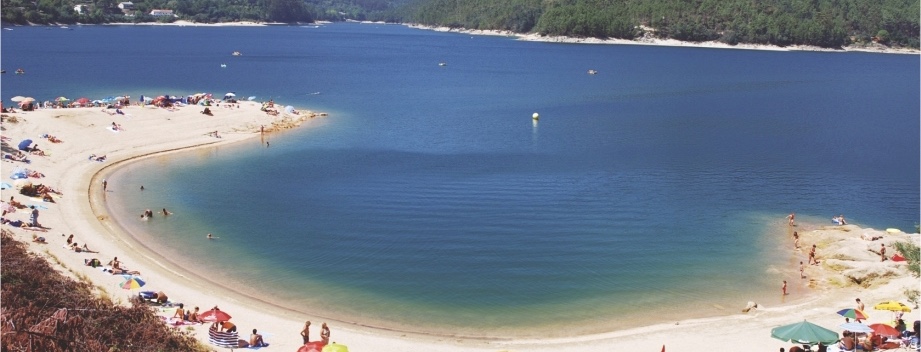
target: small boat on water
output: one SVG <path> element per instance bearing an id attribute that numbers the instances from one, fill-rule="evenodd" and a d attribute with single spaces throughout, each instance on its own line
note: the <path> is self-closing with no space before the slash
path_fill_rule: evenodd
<path id="1" fill-rule="evenodd" d="M 20 75 L 25 73 L 25 71 L 21 68 L 20 68 L 15 71 L 16 74 L 20 74 Z"/>
<path id="2" fill-rule="evenodd" d="M 594 75 L 598 73 L 598 71 L 591 69 L 586 72 L 591 75 Z"/>
<path id="3" fill-rule="evenodd" d="M 221 68 L 225 68 L 228 66 L 225 64 L 221 64 L 220 66 Z"/>
<path id="4" fill-rule="evenodd" d="M 440 62 L 438 65 L 443 67 L 448 65 L 447 64 L 446 62 L 445 62 Z"/>
<path id="5" fill-rule="evenodd" d="M 242 53 L 239 51 L 234 51 L 232 54 L 232 56 L 242 56 Z"/>

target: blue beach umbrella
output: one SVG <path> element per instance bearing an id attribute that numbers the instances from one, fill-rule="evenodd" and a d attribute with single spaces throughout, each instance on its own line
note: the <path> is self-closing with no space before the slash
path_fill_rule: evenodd
<path id="1" fill-rule="evenodd" d="M 18 145 L 18 149 L 21 150 L 28 151 L 28 147 L 32 144 L 32 140 L 30 139 L 24 139 L 26 140 L 22 140 Z"/>

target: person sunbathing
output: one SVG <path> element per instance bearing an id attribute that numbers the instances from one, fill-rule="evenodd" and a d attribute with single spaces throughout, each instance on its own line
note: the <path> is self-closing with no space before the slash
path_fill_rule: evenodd
<path id="1" fill-rule="evenodd" d="M 11 226 L 15 227 L 24 228 L 28 227 L 28 224 L 21 220 L 11 220 L 13 221 L 4 218 L 0 218 L 0 223 L 4 224 L 8 224 Z"/>
<path id="2" fill-rule="evenodd" d="M 27 172 L 26 173 L 28 177 L 36 178 L 40 178 L 44 177 L 44 174 L 34 170 L 27 170 Z"/>
<path id="3" fill-rule="evenodd" d="M 191 322 L 202 323 L 204 322 L 200 319 L 199 307 L 195 307 L 193 311 L 189 314 L 189 318 L 187 320 Z"/>
<path id="4" fill-rule="evenodd" d="M 29 161 L 26 155 L 20 151 L 18 151 L 14 154 L 9 154 L 5 156 L 8 159 L 15 161 L 24 162 L 28 163 Z"/>
<path id="5" fill-rule="evenodd" d="M 62 143 L 63 141 L 52 135 L 49 135 L 48 138 L 49 141 L 53 143 Z"/>
<path id="6" fill-rule="evenodd" d="M 38 148 L 37 145 L 37 144 L 32 147 L 29 150 L 31 154 L 35 155 L 44 156 L 46 155 L 44 151 Z"/>
<path id="7" fill-rule="evenodd" d="M 23 204 L 17 201 L 15 201 L 13 196 L 11 196 L 9 203 L 13 206 L 19 209 L 23 209 L 27 207 Z"/>
<path id="8" fill-rule="evenodd" d="M 253 329 L 253 331 L 249 342 L 251 347 L 262 347 L 267 345 L 264 343 L 262 335 L 257 333 L 257 329 Z"/>
<path id="9" fill-rule="evenodd" d="M 33 234 L 32 236 L 33 240 L 32 241 L 36 243 L 40 243 L 47 244 L 45 237 L 43 237 Z"/>
<path id="10" fill-rule="evenodd" d="M 845 330 L 843 334 L 844 336 L 840 341 L 838 345 L 840 349 L 844 350 L 845 351 L 849 351 L 854 350 L 855 346 L 855 343 L 853 337 L 849 336 L 850 332 Z"/>
<path id="11" fill-rule="evenodd" d="M 91 258 L 93 259 L 85 259 L 84 261 L 86 266 L 90 266 L 94 268 L 97 267 L 102 266 L 101 261 L 96 258 Z"/>
<path id="12" fill-rule="evenodd" d="M 113 275 L 131 275 L 140 276 L 142 272 L 135 270 L 130 270 L 117 268 L 113 268 L 111 269 L 105 269 L 104 271 L 109 273 Z"/>

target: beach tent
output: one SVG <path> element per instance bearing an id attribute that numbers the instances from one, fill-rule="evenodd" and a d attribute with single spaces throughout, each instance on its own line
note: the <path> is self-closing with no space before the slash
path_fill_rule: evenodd
<path id="1" fill-rule="evenodd" d="M 21 150 L 25 151 L 29 151 L 29 147 L 32 143 L 33 141 L 30 139 L 23 139 L 18 145 L 18 149 Z"/>

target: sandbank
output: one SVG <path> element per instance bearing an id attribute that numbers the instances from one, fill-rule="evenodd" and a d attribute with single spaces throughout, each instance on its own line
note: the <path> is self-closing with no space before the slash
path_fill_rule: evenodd
<path id="1" fill-rule="evenodd" d="M 94 283 L 101 293 L 124 303 L 137 292 L 117 288 L 121 278 L 84 265 L 84 259 L 98 258 L 104 263 L 117 256 L 126 268 L 140 271 L 150 289 L 166 291 L 174 301 L 205 310 L 215 305 L 232 314 L 243 335 L 256 327 L 265 337 L 269 351 L 295 351 L 301 344 L 300 332 L 305 320 L 312 320 L 311 339 L 318 339 L 320 323 L 327 321 L 332 331 L 332 340 L 349 346 L 351 351 L 597 351 L 630 350 L 659 351 L 664 344 L 669 351 L 734 351 L 756 346 L 761 350 L 777 350 L 791 345 L 769 337 L 771 328 L 805 319 L 834 330 L 844 319 L 834 313 L 839 309 L 853 307 L 855 296 L 870 304 L 886 300 L 905 300 L 903 289 L 918 287 L 918 279 L 909 275 L 904 262 L 881 261 L 872 251 L 897 241 L 918 241 L 918 234 L 894 233 L 855 226 L 824 226 L 803 223 L 792 229 L 782 225 L 775 235 L 790 243 L 791 263 L 780 263 L 790 274 L 788 281 L 800 280 L 796 260 L 806 260 L 807 247 L 817 243 L 820 265 L 806 267 L 808 284 L 792 286 L 787 305 L 763 307 L 748 313 L 741 313 L 747 302 L 712 302 L 734 312 L 701 319 L 690 319 L 588 335 L 564 332 L 562 338 L 504 339 L 434 335 L 361 326 L 359 322 L 343 322 L 284 309 L 256 297 L 244 296 L 212 284 L 221 278 L 201 278 L 148 250 L 110 218 L 104 200 L 113 193 L 102 191 L 101 179 L 118 166 L 149 156 L 234 143 L 252 143 L 257 146 L 277 129 L 312 124 L 311 114 L 270 117 L 260 111 L 258 102 L 242 102 L 240 108 L 213 108 L 214 117 L 200 114 L 201 106 L 186 106 L 174 111 L 150 107 L 128 106 L 124 116 L 113 116 L 94 108 L 48 109 L 3 115 L 4 153 L 14 149 L 21 139 L 30 138 L 51 155 L 31 156 L 32 164 L 3 161 L 4 176 L 20 165 L 44 173 L 46 177 L 31 182 L 54 186 L 64 193 L 53 203 L 43 203 L 20 195 L 15 188 L 1 191 L 3 200 L 15 195 L 17 201 L 48 207 L 41 211 L 40 222 L 49 230 L 36 233 L 48 239 L 48 245 L 30 242 L 33 231 L 10 228 L 19 240 L 28 243 L 30 250 L 48 258 L 66 274 L 81 275 Z M 81 245 L 85 244 L 97 253 L 75 253 L 63 247 L 69 233 Z M 207 325 L 192 325 L 190 330 L 207 345 Z M 889 320 L 888 312 L 870 311 L 872 323 Z M 794 251 L 791 236 L 793 230 L 800 232 L 802 250 Z M 56 136 L 64 142 L 54 144 L 41 137 L 44 133 Z M 87 160 L 90 154 L 107 155 L 105 162 Z M 114 121 L 125 129 L 115 133 L 106 128 Z M 10 218 L 28 220 L 28 214 L 19 211 Z M 863 234 L 883 237 L 877 240 L 863 240 Z M 269 132 L 265 137 L 259 131 L 264 124 Z M 208 135 L 216 129 L 223 138 Z"/>

